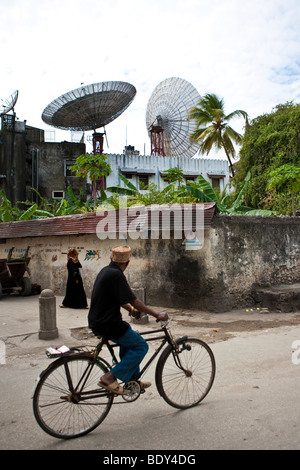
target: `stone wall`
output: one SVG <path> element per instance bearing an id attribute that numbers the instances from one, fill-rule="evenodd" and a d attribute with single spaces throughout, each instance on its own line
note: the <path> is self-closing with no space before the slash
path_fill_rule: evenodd
<path id="1" fill-rule="evenodd" d="M 0 190 L 4 190 L 8 199 L 15 205 L 18 201 L 37 200 L 31 189 L 32 187 L 35 189 L 45 198 L 52 198 L 52 191 L 66 191 L 70 184 L 77 196 L 82 188 L 85 197 L 88 191 L 86 180 L 74 176 L 65 176 L 65 162 L 69 160 L 75 162 L 76 158 L 85 152 L 85 144 L 81 143 L 67 142 L 56 143 L 44 142 L 44 132 L 39 129 L 27 126 L 24 122 L 16 121 L 14 131 L 9 128 L 2 129 L 0 139 Z"/>
<path id="2" fill-rule="evenodd" d="M 146 291 L 146 300 L 148 304 L 170 307 L 193 308 L 216 312 L 221 312 L 254 305 L 253 291 L 255 287 L 300 282 L 300 218 L 278 217 L 221 216 L 216 214 L 209 229 L 205 230 L 204 245 L 200 250 L 188 251 L 179 239 L 146 239 L 126 240 L 133 250 L 132 260 L 126 272 L 130 284 L 135 287 L 144 287 Z M 100 240 L 95 233 L 80 234 L 3 238 L 0 244 L 0 258 L 5 258 L 10 248 L 15 247 L 14 256 L 21 256 L 29 244 L 31 260 L 29 265 L 32 275 L 32 282 L 40 284 L 42 288 L 50 288 L 60 295 L 64 294 L 67 276 L 66 263 L 67 249 L 74 246 L 79 250 L 79 257 L 83 267 L 83 281 L 89 297 L 96 276 L 100 269 L 109 262 L 110 251 L 113 246 L 127 243 L 123 238 Z"/>
<path id="3" fill-rule="evenodd" d="M 213 257 L 213 261 L 208 263 L 211 268 L 209 276 L 214 278 L 219 277 L 223 294 L 223 298 L 226 308 L 235 308 L 240 305 L 248 306 L 253 304 L 253 294 L 257 286 L 275 286 L 281 284 L 292 284 L 300 281 L 300 217 L 262 217 L 240 216 L 220 216 L 213 219 L 211 233 L 209 254 Z"/>
<path id="4" fill-rule="evenodd" d="M 165 305 L 171 307 L 194 308 L 216 312 L 228 311 L 232 309 L 255 306 L 255 291 L 258 286 L 273 286 L 300 282 L 300 218 L 233 216 L 214 216 L 210 230 L 205 232 L 205 242 L 202 250 L 186 252 L 178 240 L 147 240 L 141 252 L 137 252 L 138 257 L 147 261 L 140 273 L 141 282 L 146 289 L 148 302 L 154 305 Z"/>
<path id="5" fill-rule="evenodd" d="M 17 201 L 21 201 L 25 200 L 25 180 L 24 175 L 26 171 L 26 152 L 25 129 L 25 123 L 16 121 L 14 133 L 11 129 L 3 128 L 1 132 L 0 147 L 0 190 L 4 190 L 8 199 L 14 203 Z"/>
<path id="6" fill-rule="evenodd" d="M 65 176 L 65 167 L 66 161 L 73 161 L 75 165 L 75 159 L 85 152 L 85 144 L 69 142 L 64 141 L 60 143 L 45 142 L 37 143 L 30 143 L 28 146 L 28 162 L 31 172 L 33 163 L 38 166 L 38 179 L 35 183 L 36 188 L 43 198 L 51 199 L 53 191 L 62 191 L 66 193 L 68 186 L 72 186 L 75 195 L 78 196 L 81 188 L 83 190 L 85 198 L 87 193 L 87 185 L 85 180 L 81 178 L 77 178 L 74 173 L 72 176 Z M 30 199 L 31 188 L 32 184 L 30 180 L 30 184 L 27 188 L 27 197 Z"/>

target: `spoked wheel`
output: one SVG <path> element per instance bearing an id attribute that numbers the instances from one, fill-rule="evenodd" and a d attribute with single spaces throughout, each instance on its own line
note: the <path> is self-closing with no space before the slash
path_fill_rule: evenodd
<path id="1" fill-rule="evenodd" d="M 156 372 L 156 383 L 158 391 L 167 403 L 174 407 L 182 409 L 194 406 L 201 402 L 208 393 L 212 386 L 214 380 L 216 367 L 213 353 L 206 343 L 196 338 L 187 338 L 178 341 L 178 353 L 175 353 L 170 346 L 164 350 L 158 362 Z"/>
<path id="2" fill-rule="evenodd" d="M 93 358 L 86 356 L 77 357 L 75 356 L 57 360 L 42 374 L 35 391 L 33 398 L 33 405 L 34 415 L 38 423 L 44 431 L 53 436 L 59 438 L 68 439 L 84 435 L 96 428 L 104 419 L 107 415 L 111 407 L 113 400 L 113 395 L 100 388 L 97 384 L 101 376 L 105 372 L 98 362 L 94 362 Z"/>

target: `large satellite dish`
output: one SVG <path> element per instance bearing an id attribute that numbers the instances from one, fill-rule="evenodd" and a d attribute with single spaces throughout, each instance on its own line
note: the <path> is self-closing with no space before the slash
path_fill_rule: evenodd
<path id="1" fill-rule="evenodd" d="M 196 123 L 188 118 L 191 108 L 198 105 L 201 97 L 196 88 L 187 81 L 183 79 L 175 77 L 171 77 L 159 83 L 152 93 L 147 106 L 146 117 L 146 124 L 149 135 L 151 139 L 151 154 L 156 155 L 185 157 L 192 158 L 197 152 L 200 145 L 191 143 L 190 135 L 196 128 Z"/>
<path id="2" fill-rule="evenodd" d="M 13 110 L 18 98 L 18 90 L 15 90 L 3 103 L 0 107 L 0 115 L 6 114 L 10 112 L 9 111 Z"/>
<path id="3" fill-rule="evenodd" d="M 50 103 L 44 110 L 42 114 L 42 118 L 45 123 L 64 130 L 83 131 L 95 130 L 99 128 L 103 127 L 115 119 L 124 112 L 134 99 L 136 92 L 135 87 L 129 83 L 117 81 L 110 81 L 87 85 L 81 87 L 71 91 L 59 97 Z"/>

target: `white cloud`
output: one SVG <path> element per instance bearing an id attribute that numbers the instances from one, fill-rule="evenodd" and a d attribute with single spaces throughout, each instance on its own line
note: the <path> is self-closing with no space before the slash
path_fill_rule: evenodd
<path id="1" fill-rule="evenodd" d="M 109 80 L 129 81 L 137 88 L 137 95 L 130 107 L 118 118 L 106 127 L 110 152 L 121 152 L 126 142 L 143 152 L 145 143 L 147 153 L 150 147 L 145 124 L 145 116 L 147 104 L 153 90 L 160 81 L 172 76 L 178 76 L 189 81 L 198 89 L 199 93 L 214 92 L 224 98 L 228 112 L 238 108 L 246 110 L 252 118 L 271 110 L 277 104 L 292 100 L 299 101 L 300 95 L 299 67 L 300 61 L 299 42 L 300 0 L 243 0 L 184 0 L 105 0 L 0 0 L 1 9 L 0 38 L 1 56 L 0 97 L 5 98 L 15 89 L 19 89 L 19 98 L 15 109 L 20 120 L 26 119 L 29 125 L 47 128 L 40 118 L 44 107 L 59 95 L 85 84 Z M 63 133 L 64 138 L 68 139 L 69 133 Z"/>

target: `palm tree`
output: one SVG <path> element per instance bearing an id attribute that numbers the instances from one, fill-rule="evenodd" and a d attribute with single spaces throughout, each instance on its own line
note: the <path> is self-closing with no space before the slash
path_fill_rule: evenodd
<path id="1" fill-rule="evenodd" d="M 248 114 L 242 110 L 237 110 L 225 116 L 224 105 L 224 100 L 219 98 L 214 94 L 207 94 L 199 100 L 199 104 L 191 109 L 189 115 L 190 118 L 195 120 L 197 124 L 197 129 L 190 135 L 192 142 L 199 142 L 200 144 L 199 152 L 208 154 L 213 147 L 224 150 L 226 154 L 233 175 L 234 177 L 234 172 L 231 158 L 235 158 L 235 149 L 233 144 L 242 144 L 242 135 L 229 126 L 227 122 L 236 117 L 244 117 L 246 124 L 248 123 Z"/>

